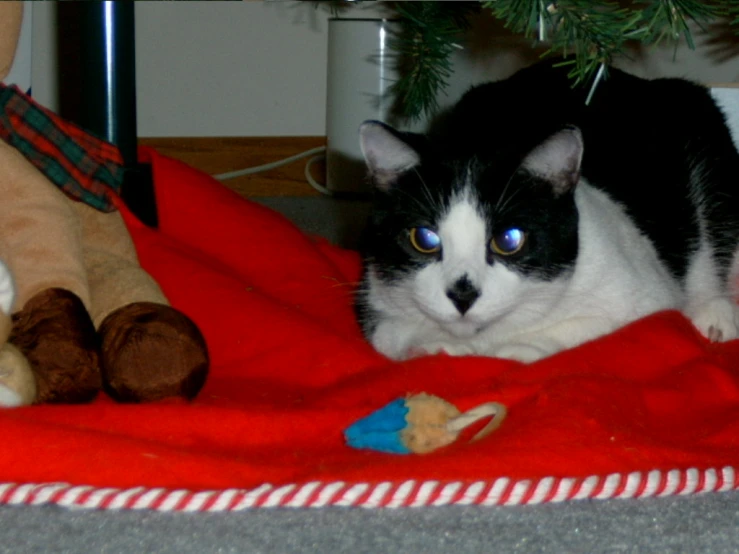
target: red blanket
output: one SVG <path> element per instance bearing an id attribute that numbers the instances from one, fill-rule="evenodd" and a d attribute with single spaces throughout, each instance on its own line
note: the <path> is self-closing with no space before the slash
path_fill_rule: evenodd
<path id="1" fill-rule="evenodd" d="M 153 165 L 161 229 L 150 230 L 123 211 L 143 265 L 156 277 L 174 305 L 192 317 L 205 334 L 212 359 L 211 373 L 203 392 L 193 403 L 165 402 L 148 405 L 118 405 L 103 397 L 86 406 L 43 406 L 1 411 L 3 438 L 0 461 L 0 501 L 173 509 L 233 509 L 255 505 L 422 505 L 452 503 L 522 503 L 589 497 L 636 496 L 721 490 L 739 487 L 733 466 L 739 467 L 739 342 L 709 345 L 678 312 L 659 313 L 601 339 L 531 365 L 488 358 L 453 358 L 441 355 L 396 364 L 377 354 L 363 339 L 352 314 L 352 292 L 360 271 L 357 254 L 308 237 L 277 213 L 243 199 L 201 173 L 147 149 L 142 153 Z M 396 455 L 351 449 L 344 444 L 342 432 L 350 424 L 407 393 L 424 391 L 443 397 L 463 410 L 491 400 L 507 404 L 510 413 L 500 429 L 477 443 L 464 440 L 429 455 Z"/>

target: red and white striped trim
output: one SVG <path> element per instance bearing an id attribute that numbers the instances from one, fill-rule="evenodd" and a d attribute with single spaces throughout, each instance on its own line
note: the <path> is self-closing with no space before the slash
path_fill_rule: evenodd
<path id="1" fill-rule="evenodd" d="M 253 489 L 234 489 L 194 492 L 188 490 L 138 487 L 126 489 L 77 486 L 65 483 L 25 484 L 0 483 L 0 504 L 33 506 L 50 504 L 71 508 L 102 509 L 147 509 L 165 512 L 226 512 L 272 507 L 315 508 L 329 506 L 375 508 L 424 507 L 451 505 L 527 505 L 585 499 L 636 498 L 718 492 L 739 489 L 739 470 L 728 466 L 718 469 L 697 469 L 639 472 L 580 478 L 544 478 L 537 480 L 514 480 L 504 477 L 489 481 L 460 482 L 416 481 L 370 483 L 314 482 L 276 486 L 265 484 Z"/>

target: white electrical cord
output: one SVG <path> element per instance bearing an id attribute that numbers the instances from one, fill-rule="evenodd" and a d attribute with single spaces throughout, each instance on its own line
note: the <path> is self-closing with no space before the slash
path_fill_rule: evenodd
<path id="1" fill-rule="evenodd" d="M 314 163 L 325 159 L 326 146 L 311 149 L 284 159 L 254 167 L 213 175 L 211 176 L 218 180 L 223 181 L 239 177 L 258 173 L 274 169 L 291 163 L 298 160 L 309 156 L 313 156 L 307 161 L 304 171 L 304 176 L 309 185 L 322 194 L 328 196 L 335 196 L 334 192 L 316 181 L 311 174 L 311 168 Z"/>
<path id="2" fill-rule="evenodd" d="M 323 154 L 327 147 L 320 146 L 278 161 L 249 168 L 213 175 L 214 178 L 222 181 L 270 170 L 286 165 L 300 159 L 317 154 Z M 309 161 L 307 168 L 317 158 L 322 156 L 318 156 Z"/>
<path id="3" fill-rule="evenodd" d="M 304 174 L 307 181 L 314 189 L 323 194 L 328 196 L 332 196 L 335 194 L 331 190 L 317 182 L 313 178 L 310 172 L 310 169 L 313 163 L 320 160 L 325 160 L 325 154 L 320 154 L 310 158 L 305 167 Z"/>

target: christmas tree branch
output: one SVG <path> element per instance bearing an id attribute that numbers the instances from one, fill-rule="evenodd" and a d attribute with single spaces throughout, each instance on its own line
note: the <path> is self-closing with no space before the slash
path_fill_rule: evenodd
<path id="1" fill-rule="evenodd" d="M 569 0 L 549 5 L 540 12 L 540 22 L 537 26 L 549 29 L 548 44 L 549 48 L 544 55 L 560 54 L 566 57 L 573 56 L 570 63 L 574 66 L 570 75 L 576 84 L 587 79 L 602 65 L 610 63 L 614 56 L 622 53 L 625 42 L 639 33 L 637 28 L 638 16 L 614 2 L 602 2 L 598 9 L 593 10 L 593 2 L 585 0 Z"/>
<path id="2" fill-rule="evenodd" d="M 637 0 L 616 2 L 611 0 L 478 0 L 473 2 L 461 1 L 398 1 L 385 3 L 398 17 L 400 30 L 391 42 L 399 77 L 389 90 L 394 97 L 396 114 L 411 120 L 435 113 L 438 109 L 438 97 L 446 88 L 453 71 L 451 57 L 468 26 L 468 17 L 482 6 L 510 30 L 548 48 L 544 55 L 564 55 L 571 66 L 570 76 L 574 83 L 593 82 L 597 84 L 615 57 L 623 54 L 628 43 L 635 42 L 650 46 L 671 42 L 677 44 L 683 39 L 692 50 L 695 46 L 691 31 L 691 23 L 701 26 L 724 17 L 739 30 L 739 0 Z M 346 1 L 337 3 L 346 7 Z"/>
<path id="3" fill-rule="evenodd" d="M 390 45 L 396 56 L 396 67 L 399 77 L 390 90 L 395 100 L 395 112 L 400 116 L 411 119 L 418 119 L 425 113 L 434 113 L 438 108 L 437 95 L 448 86 L 448 78 L 452 75 L 451 54 L 459 46 L 456 42 L 461 34 L 468 26 L 467 16 L 479 7 L 476 2 L 400 2 L 393 2 L 400 25 L 400 30 L 391 40 Z"/>
<path id="4" fill-rule="evenodd" d="M 728 7 L 732 2 L 707 2 L 692 0 L 659 0 L 650 2 L 645 9 L 640 10 L 644 32 L 643 43 L 650 45 L 656 45 L 666 40 L 679 41 L 681 37 L 685 37 L 686 42 L 691 49 L 695 48 L 689 25 L 690 21 L 702 25 L 711 21 L 728 15 Z"/>
<path id="5" fill-rule="evenodd" d="M 700 1 L 696 0 L 648 0 L 632 2 L 625 7 L 623 2 L 584 0 L 481 0 L 481 5 L 513 32 L 548 46 L 545 55 L 565 55 L 572 66 L 570 76 L 576 84 L 591 80 L 610 64 L 615 57 L 623 54 L 627 43 L 634 41 L 650 46 L 668 42 L 678 43 L 683 39 L 692 50 L 695 46 L 689 23 L 705 24 L 713 20 L 731 15 L 739 28 L 739 6 L 735 0 Z M 392 89 L 402 113 L 411 119 L 435 112 L 438 107 L 437 96 L 446 86 L 452 71 L 449 59 L 461 32 L 466 28 L 465 19 L 471 12 L 467 2 L 394 2 L 404 30 L 401 39 L 396 43 L 401 77 Z M 456 4 L 460 8 L 455 18 L 451 19 Z"/>
<path id="6" fill-rule="evenodd" d="M 487 0 L 482 4 L 515 33 L 534 38 L 538 42 L 548 42 L 550 47 L 546 54 L 574 55 L 572 76 L 576 82 L 589 79 L 601 64 L 608 64 L 617 56 L 623 53 L 623 48 L 628 41 L 638 41 L 648 45 L 655 45 L 668 40 L 677 42 L 683 37 L 691 50 L 695 47 L 689 25 L 691 21 L 701 24 L 726 15 L 729 1 L 704 2 L 693 0 L 657 0 L 634 2 L 628 7 L 622 7 L 618 2 L 577 0 L 561 0 L 557 2 L 538 0 Z"/>

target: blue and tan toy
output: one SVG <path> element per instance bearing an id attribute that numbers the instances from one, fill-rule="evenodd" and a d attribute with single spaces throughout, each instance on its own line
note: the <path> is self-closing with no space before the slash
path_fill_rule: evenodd
<path id="1" fill-rule="evenodd" d="M 344 433 L 345 439 L 349 446 L 360 449 L 367 449 L 396 454 L 425 454 L 451 444 L 456 441 L 463 430 L 487 418 L 492 418 L 490 422 L 474 435 L 470 442 L 478 440 L 488 435 L 501 425 L 507 414 L 507 409 L 503 404 L 492 402 L 483 404 L 463 413 L 452 404 L 436 396 L 425 393 L 418 393 L 392 402 L 366 417 L 359 420 L 346 429 Z"/>

